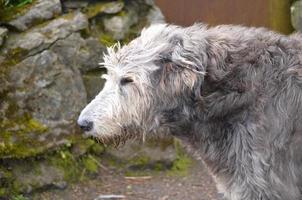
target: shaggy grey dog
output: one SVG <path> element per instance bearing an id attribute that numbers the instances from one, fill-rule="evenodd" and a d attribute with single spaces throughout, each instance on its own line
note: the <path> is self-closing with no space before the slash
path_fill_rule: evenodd
<path id="1" fill-rule="evenodd" d="M 302 39 L 301 35 L 286 36 L 269 31 L 263 28 L 249 28 L 238 26 L 220 26 L 211 28 L 198 24 L 186 28 L 164 24 L 152 26 L 142 31 L 141 36 L 121 48 L 118 44 L 108 50 L 108 54 L 104 56 L 104 65 L 109 72 L 103 77 L 107 80 L 104 88 L 96 97 L 81 113 L 78 123 L 87 133 L 105 142 L 111 140 L 116 143 L 122 142 L 131 137 L 152 135 L 171 134 L 183 141 L 206 165 L 216 181 L 218 190 L 223 193 L 225 198 L 231 200 L 302 200 L 302 182 Z"/>

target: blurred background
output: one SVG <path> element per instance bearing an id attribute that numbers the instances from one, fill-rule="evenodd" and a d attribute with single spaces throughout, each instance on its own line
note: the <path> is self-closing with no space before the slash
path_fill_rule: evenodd
<path id="1" fill-rule="evenodd" d="M 228 24 L 238 24 L 247 26 L 266 27 L 284 34 L 302 30 L 302 0 L 154 0 L 11 0 L 0 0 L 0 199 L 24 200 L 33 199 L 84 199 L 112 199 L 209 200 L 219 199 L 215 187 L 206 169 L 197 161 L 186 154 L 178 141 L 172 138 L 152 139 L 144 143 L 137 141 L 130 141 L 120 148 L 106 147 L 88 138 L 84 138 L 75 123 L 82 108 L 102 89 L 104 82 L 99 76 L 106 72 L 98 66 L 107 47 L 119 41 L 124 45 L 137 36 L 142 28 L 153 23 L 170 23 L 186 26 L 199 22 L 211 25 Z"/>

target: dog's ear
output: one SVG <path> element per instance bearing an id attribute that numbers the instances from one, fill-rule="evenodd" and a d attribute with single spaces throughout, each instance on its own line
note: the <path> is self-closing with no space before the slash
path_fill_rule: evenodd
<path id="1" fill-rule="evenodd" d="M 182 37 L 175 36 L 170 39 L 170 43 L 172 47 L 171 56 L 171 61 L 180 67 L 185 68 L 192 71 L 193 72 L 201 74 L 205 74 L 205 59 L 204 52 L 202 52 L 203 48 L 202 49 L 202 44 L 200 44 L 196 41 L 192 40 L 189 36 L 185 35 Z"/>
<path id="2" fill-rule="evenodd" d="M 165 84 L 169 83 L 175 90 L 175 92 L 188 91 L 192 93 L 192 90 L 196 96 L 200 96 L 201 87 L 205 73 L 205 63 L 204 58 L 200 52 L 200 45 L 194 45 L 190 39 L 185 39 L 182 37 L 178 37 L 176 36 L 170 39 L 171 48 L 161 56 L 161 64 L 163 68 L 163 78 L 162 83 Z"/>

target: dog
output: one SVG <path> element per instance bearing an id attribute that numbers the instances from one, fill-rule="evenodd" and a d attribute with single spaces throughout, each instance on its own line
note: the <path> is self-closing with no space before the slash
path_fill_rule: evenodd
<path id="1" fill-rule="evenodd" d="M 108 73 L 102 76 L 107 80 L 103 90 L 84 108 L 79 117 L 78 123 L 85 133 L 105 142 L 112 141 L 118 144 L 130 138 L 169 134 L 181 139 L 189 150 L 200 157 L 208 168 L 217 184 L 218 191 L 228 200 L 302 200 L 302 54 L 302 37 L 299 33 L 289 36 L 282 35 L 263 28 L 252 28 L 229 25 L 211 27 L 201 24 L 185 27 L 163 24 L 156 24 L 144 29 L 141 35 L 123 47 L 118 44 L 108 49 L 108 53 L 104 57 L 104 66 Z"/>

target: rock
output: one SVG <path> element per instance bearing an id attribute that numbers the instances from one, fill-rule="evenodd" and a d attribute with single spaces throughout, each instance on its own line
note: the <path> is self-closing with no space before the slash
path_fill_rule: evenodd
<path id="1" fill-rule="evenodd" d="M 104 2 L 92 3 L 88 5 L 87 9 L 85 9 L 85 12 L 88 17 L 88 18 L 92 18 L 97 16 L 98 15 L 102 13 L 109 14 L 114 14 L 119 12 L 123 9 L 124 5 L 124 3 L 120 1 L 115 1 L 111 2 Z"/>
<path id="2" fill-rule="evenodd" d="M 301 0 L 299 1 L 294 2 L 292 6 L 291 7 L 291 19 L 293 27 L 297 30 L 302 31 L 302 2 Z"/>
<path id="3" fill-rule="evenodd" d="M 114 14 L 119 12 L 123 9 L 124 5 L 124 3 L 122 2 L 115 1 L 117 2 L 111 2 L 104 5 L 104 7 L 103 12 L 107 14 Z"/>
<path id="4" fill-rule="evenodd" d="M 61 182 L 53 182 L 52 185 L 57 189 L 63 190 L 67 188 L 68 184 L 68 183 L 64 181 L 59 181 Z M 44 186 L 45 185 L 41 186 L 44 187 Z"/>
<path id="5" fill-rule="evenodd" d="M 101 78 L 101 76 L 104 72 L 101 70 L 95 70 L 83 75 L 83 79 L 84 83 L 87 93 L 87 101 L 90 102 L 102 89 L 105 83 L 105 80 Z"/>
<path id="6" fill-rule="evenodd" d="M 8 85 L 11 85 L 7 89 L 7 94 L 1 97 L 3 107 L 0 106 L 0 110 L 4 115 L 0 122 L 0 126 L 4 133 L 0 135 L 0 141 L 3 141 L 3 147 L 0 146 L 0 157 L 24 157 L 37 154 L 42 152 L 46 149 L 57 147 L 69 142 L 67 138 L 77 131 L 77 127 L 75 122 L 79 113 L 86 103 L 86 93 L 79 70 L 74 65 L 64 65 L 58 55 L 48 49 L 36 55 L 32 56 L 25 59 L 11 68 L 7 78 Z"/>
<path id="7" fill-rule="evenodd" d="M 82 38 L 79 33 L 74 33 L 66 38 L 55 43 L 51 48 L 60 58 L 62 62 L 66 65 L 72 65 L 77 68 L 82 72 L 82 76 L 87 94 L 87 100 L 89 101 L 93 99 L 100 91 L 104 85 L 104 81 L 101 77 L 105 70 L 100 69 L 99 63 L 102 61 L 101 56 L 105 50 L 105 47 L 99 43 L 97 39 L 90 37 L 86 39 Z"/>
<path id="8" fill-rule="evenodd" d="M 96 69 L 100 69 L 100 67 L 99 63 L 102 62 L 103 53 L 106 51 L 106 47 L 99 42 L 98 39 L 91 37 L 85 40 L 86 51 L 91 53 L 87 54 L 84 54 L 83 51 L 82 51 L 80 59 L 82 64 L 80 69 L 82 73 L 85 73 L 92 70 Z"/>
<path id="9" fill-rule="evenodd" d="M 155 4 L 154 0 L 143 0 L 144 3 L 150 6 L 155 6 Z"/>
<path id="10" fill-rule="evenodd" d="M 15 97 L 16 103 L 21 109 L 30 111 L 33 117 L 49 127 L 57 129 L 50 132 L 55 136 L 62 133 L 69 134 L 67 133 L 72 130 L 72 122 L 75 121 L 80 110 L 86 104 L 86 95 L 79 71 L 71 65 L 69 66 L 64 65 L 59 59 L 59 56 L 48 50 L 46 50 L 41 53 L 26 59 L 14 67 L 11 71 L 9 80 L 13 83 L 16 89 L 15 94 L 11 94 L 11 97 Z"/>
<path id="11" fill-rule="evenodd" d="M 37 2 L 32 6 L 31 6 L 29 10 L 22 15 L 16 18 L 9 22 L 9 24 L 17 29 L 17 30 L 22 31 L 29 29 L 32 26 L 50 19 L 53 18 L 58 15 L 62 13 L 60 0 L 37 0 Z"/>
<path id="12" fill-rule="evenodd" d="M 6 28 L 0 27 L 0 46 L 3 44 L 4 40 L 7 36 L 8 30 Z"/>
<path id="13" fill-rule="evenodd" d="M 90 37 L 84 40 L 79 33 L 73 33 L 68 37 L 63 40 L 57 41 L 55 45 L 52 46 L 53 51 L 54 51 L 59 55 L 61 55 L 62 61 L 66 64 L 72 64 L 78 68 L 84 74 L 92 70 L 100 68 L 99 64 L 102 60 L 101 58 L 105 48 L 96 38 Z"/>
<path id="14" fill-rule="evenodd" d="M 50 165 L 49 164 L 48 162 L 43 161 L 39 163 L 32 162 L 29 162 L 33 165 L 25 164 L 24 163 L 20 166 L 14 166 L 14 167 L 13 173 L 15 178 L 16 176 L 15 183 L 18 187 L 19 190 L 25 193 L 29 193 L 33 192 L 33 190 L 37 189 L 50 187 L 53 186 L 57 188 L 66 188 L 67 184 L 64 180 L 64 172 L 58 168 Z"/>
<path id="15" fill-rule="evenodd" d="M 131 11 L 121 16 L 114 16 L 110 18 L 105 18 L 103 22 L 104 24 L 105 31 L 112 35 L 113 39 L 117 40 L 121 40 L 125 38 L 129 32 L 131 26 L 137 23 L 138 21 L 138 17 L 137 13 Z"/>
<path id="16" fill-rule="evenodd" d="M 88 6 L 88 2 L 86 1 L 62 1 L 63 7 L 63 8 L 68 10 L 71 9 L 80 9 L 84 8 Z"/>
<path id="17" fill-rule="evenodd" d="M 147 16 L 148 22 L 149 24 L 158 23 L 165 23 L 165 18 L 161 11 L 157 6 L 153 6 L 150 10 Z"/>
<path id="18" fill-rule="evenodd" d="M 120 15 L 116 15 L 111 17 L 105 17 L 103 20 L 103 25 L 105 32 L 113 38 L 113 40 L 123 40 L 130 41 L 127 39 L 130 35 L 132 38 L 135 34 L 135 32 L 139 32 L 144 26 L 148 26 L 152 23 L 163 23 L 165 20 L 159 8 L 155 5 L 153 0 L 139 0 L 137 1 L 130 1 L 126 3 L 123 11 Z"/>
<path id="19" fill-rule="evenodd" d="M 13 53 L 17 49 L 24 51 L 26 51 L 29 55 L 33 55 L 41 51 L 50 47 L 54 43 L 67 37 L 73 33 L 84 29 L 88 27 L 88 21 L 85 15 L 79 12 L 75 14 L 69 14 L 61 17 L 57 19 L 53 20 L 46 24 L 40 27 L 31 29 L 23 34 L 12 35 L 8 38 L 7 43 L 4 47 L 2 54 L 8 54 L 13 51 Z"/>

